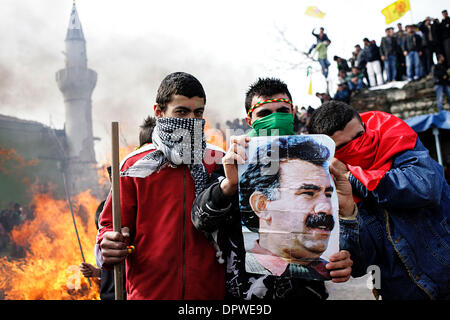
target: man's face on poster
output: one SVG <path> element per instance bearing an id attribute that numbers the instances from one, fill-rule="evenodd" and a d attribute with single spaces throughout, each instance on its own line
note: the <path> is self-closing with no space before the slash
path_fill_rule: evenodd
<path id="1" fill-rule="evenodd" d="M 306 261 L 318 259 L 327 247 L 330 233 L 334 226 L 331 197 L 333 192 L 329 175 L 325 168 L 300 159 L 280 160 L 279 188 L 274 191 L 278 193 L 276 200 L 270 200 L 262 193 L 256 190 L 250 197 L 250 204 L 253 210 L 259 218 L 259 224 L 260 246 L 269 250 L 274 254 L 294 262 Z"/>

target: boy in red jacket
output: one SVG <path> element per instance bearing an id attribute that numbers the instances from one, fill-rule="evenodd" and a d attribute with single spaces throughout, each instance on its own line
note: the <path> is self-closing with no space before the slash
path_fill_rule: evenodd
<path id="1" fill-rule="evenodd" d="M 115 264 L 126 261 L 126 283 L 127 299 L 146 299 L 169 300 L 194 299 L 223 299 L 225 293 L 224 266 L 217 262 L 215 249 L 201 232 L 195 229 L 191 221 L 191 209 L 195 196 L 205 188 L 211 171 L 215 169 L 216 159 L 223 156 L 223 152 L 217 148 L 206 144 L 203 131 L 205 122 L 203 116 L 206 100 L 204 89 L 198 80 L 190 74 L 178 72 L 169 75 L 163 80 L 158 90 L 154 112 L 157 119 L 152 136 L 152 142 L 129 154 L 122 162 L 120 168 L 120 189 L 122 224 L 122 233 L 112 232 L 112 199 L 109 195 L 100 219 L 100 227 L 96 242 L 100 245 L 104 268 L 110 268 Z M 135 252 L 129 254 L 126 247 L 131 244 L 135 246 Z"/>

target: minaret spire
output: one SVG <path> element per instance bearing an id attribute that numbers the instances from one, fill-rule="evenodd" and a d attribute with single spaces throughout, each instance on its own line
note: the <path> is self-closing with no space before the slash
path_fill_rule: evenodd
<path id="1" fill-rule="evenodd" d="M 81 24 L 76 7 L 76 5 L 75 0 L 74 0 L 70 17 L 69 24 L 65 40 L 80 40 L 85 41 L 85 40 Z"/>

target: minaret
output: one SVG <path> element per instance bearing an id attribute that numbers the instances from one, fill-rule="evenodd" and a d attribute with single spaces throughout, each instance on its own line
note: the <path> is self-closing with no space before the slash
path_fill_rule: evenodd
<path id="1" fill-rule="evenodd" d="M 97 175 L 95 169 L 96 162 L 95 155 L 92 122 L 92 109 L 91 96 L 96 84 L 97 78 L 97 73 L 87 67 L 86 43 L 74 0 L 68 28 L 65 40 L 65 68 L 56 72 L 56 82 L 64 97 L 65 107 L 65 130 L 67 142 L 67 150 L 65 156 L 69 159 L 66 163 L 67 174 L 71 193 L 75 194 L 88 189 L 93 189 L 97 188 Z"/>

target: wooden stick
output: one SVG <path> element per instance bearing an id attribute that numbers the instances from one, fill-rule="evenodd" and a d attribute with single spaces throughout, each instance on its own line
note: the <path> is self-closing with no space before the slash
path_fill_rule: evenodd
<path id="1" fill-rule="evenodd" d="M 121 232 L 120 188 L 119 147 L 119 122 L 112 122 L 112 182 L 112 202 L 113 224 L 113 230 L 116 232 Z M 114 265 L 114 273 L 115 295 L 115 300 L 124 300 L 123 293 L 123 276 L 124 272 L 123 263 L 118 264 Z"/>

